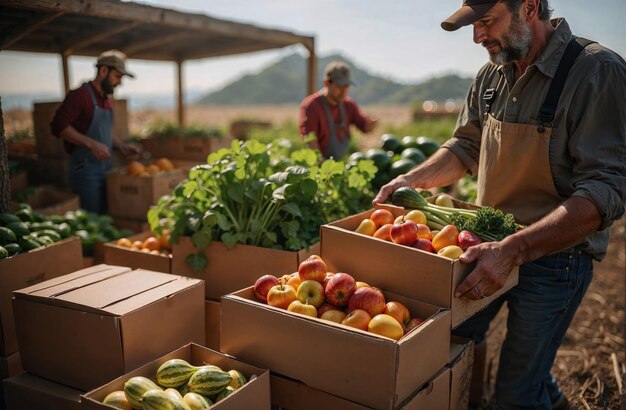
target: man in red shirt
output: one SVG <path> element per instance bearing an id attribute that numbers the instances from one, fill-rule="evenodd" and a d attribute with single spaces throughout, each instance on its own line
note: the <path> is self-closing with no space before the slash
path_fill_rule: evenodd
<path id="1" fill-rule="evenodd" d="M 349 87 L 354 84 L 351 80 L 349 67 L 343 62 L 335 61 L 327 65 L 324 71 L 324 86 L 320 91 L 305 98 L 300 105 L 300 132 L 303 138 L 307 137 L 311 132 L 315 134 L 316 140 L 310 143 L 311 148 L 319 149 L 325 158 L 341 159 L 346 153 L 348 149 L 350 138 L 349 126 L 353 124 L 364 133 L 372 131 L 377 124 L 377 120 L 369 118 L 361 113 L 355 101 L 348 97 Z"/>
<path id="2" fill-rule="evenodd" d="M 69 180 L 72 191 L 79 196 L 82 208 L 91 212 L 106 213 L 105 173 L 111 168 L 111 151 L 113 147 L 119 149 L 126 157 L 133 157 L 139 152 L 137 148 L 121 141 L 112 134 L 113 126 L 113 101 L 112 96 L 115 87 L 121 84 L 123 75 L 135 77 L 125 69 L 125 55 L 117 50 L 110 50 L 101 54 L 96 62 L 97 72 L 95 79 L 69 92 L 56 112 L 51 124 L 51 130 L 54 135 L 63 139 L 66 150 L 69 154 L 68 164 Z"/>

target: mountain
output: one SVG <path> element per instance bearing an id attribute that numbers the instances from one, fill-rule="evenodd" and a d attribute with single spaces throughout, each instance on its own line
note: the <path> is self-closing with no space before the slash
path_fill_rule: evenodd
<path id="1" fill-rule="evenodd" d="M 246 75 L 217 91 L 207 94 L 196 101 L 201 105 L 235 105 L 298 104 L 306 95 L 306 73 L 307 59 L 298 53 L 294 53 L 283 58 L 255 74 Z M 379 76 L 371 74 L 353 62 L 340 55 L 330 55 L 318 59 L 317 78 L 318 88 L 322 87 L 323 68 L 332 61 L 339 60 L 350 64 L 353 80 L 358 85 L 350 89 L 350 96 L 362 105 L 381 104 L 408 104 L 418 101 L 432 100 L 439 101 L 464 98 L 472 82 L 472 78 L 464 78 L 453 74 L 435 78 L 416 84 L 404 84 Z"/>

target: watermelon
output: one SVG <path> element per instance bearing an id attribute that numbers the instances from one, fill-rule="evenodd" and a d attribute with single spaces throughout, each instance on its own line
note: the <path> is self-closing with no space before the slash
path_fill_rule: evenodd
<path id="1" fill-rule="evenodd" d="M 418 148 L 428 157 L 435 153 L 439 149 L 440 145 L 435 141 L 427 137 L 421 136 L 417 138 Z"/>
<path id="2" fill-rule="evenodd" d="M 180 359 L 173 359 L 167 361 L 161 365 L 157 371 L 157 382 L 160 386 L 167 387 L 178 387 L 188 382 L 191 377 L 198 369 L 198 367 L 193 366 L 184 360 Z"/>
<path id="3" fill-rule="evenodd" d="M 417 164 L 411 160 L 405 158 L 395 162 L 392 165 L 389 172 L 391 179 L 398 177 L 398 176 L 406 173 L 416 166 Z"/>
<path id="4" fill-rule="evenodd" d="M 404 150 L 408 148 L 418 148 L 418 144 L 415 136 L 406 136 L 402 138 L 401 143 L 403 147 L 403 151 Z"/>
<path id="5" fill-rule="evenodd" d="M 365 154 L 367 159 L 372 160 L 380 172 L 381 171 L 385 171 L 389 168 L 391 164 L 391 160 L 387 153 L 380 149 L 369 149 Z"/>
<path id="6" fill-rule="evenodd" d="M 410 147 L 402 151 L 401 155 L 401 159 L 409 159 L 415 163 L 415 164 L 419 164 L 423 162 L 426 158 L 426 157 L 422 151 L 417 148 L 414 148 Z"/>
<path id="7" fill-rule="evenodd" d="M 137 376 L 133 377 L 126 382 L 124 386 L 124 392 L 129 402 L 134 409 L 142 409 L 142 398 L 147 391 L 152 390 L 161 390 L 155 383 L 145 377 Z"/>
<path id="8" fill-rule="evenodd" d="M 398 152 L 402 150 L 402 145 L 399 140 L 395 135 L 391 134 L 385 134 L 381 136 L 381 146 L 384 151 L 389 151 Z"/>

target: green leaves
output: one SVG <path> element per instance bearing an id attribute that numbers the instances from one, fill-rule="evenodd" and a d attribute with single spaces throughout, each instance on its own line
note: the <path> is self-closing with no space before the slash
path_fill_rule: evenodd
<path id="1" fill-rule="evenodd" d="M 203 270 L 207 265 L 207 259 L 204 253 L 200 252 L 195 254 L 191 254 L 186 257 L 185 261 L 195 272 L 199 272 Z"/>

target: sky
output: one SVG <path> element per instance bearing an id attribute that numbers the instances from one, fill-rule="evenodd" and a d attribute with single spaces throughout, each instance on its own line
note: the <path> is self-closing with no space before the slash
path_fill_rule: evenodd
<path id="1" fill-rule="evenodd" d="M 473 43 L 471 26 L 451 33 L 440 29 L 440 22 L 461 5 L 461 0 L 395 0 L 391 1 L 369 0 L 232 0 L 225 1 L 181 0 L 174 1 L 149 0 L 141 3 L 196 13 L 314 36 L 318 55 L 341 53 L 368 71 L 401 82 L 414 82 L 449 73 L 473 76 L 487 60 L 487 53 L 482 47 Z M 565 17 L 575 34 L 597 41 L 619 53 L 622 57 L 626 56 L 626 0 L 552 0 L 550 4 L 554 11 L 553 17 Z M 184 62 L 183 68 L 185 92 L 195 94 L 218 89 L 246 74 L 254 73 L 284 56 L 296 52 L 307 54 L 302 46 L 294 46 L 283 49 Z M 58 55 L 1 51 L 0 56 L 0 95 L 20 93 L 43 93 L 63 96 L 61 60 Z M 125 79 L 123 86 L 115 90 L 118 97 L 132 99 L 133 95 L 157 93 L 174 93 L 176 81 L 174 63 L 131 60 L 127 63 L 128 69 L 137 75 L 137 79 Z M 94 58 L 70 57 L 70 84 L 73 89 L 95 75 Z"/>

